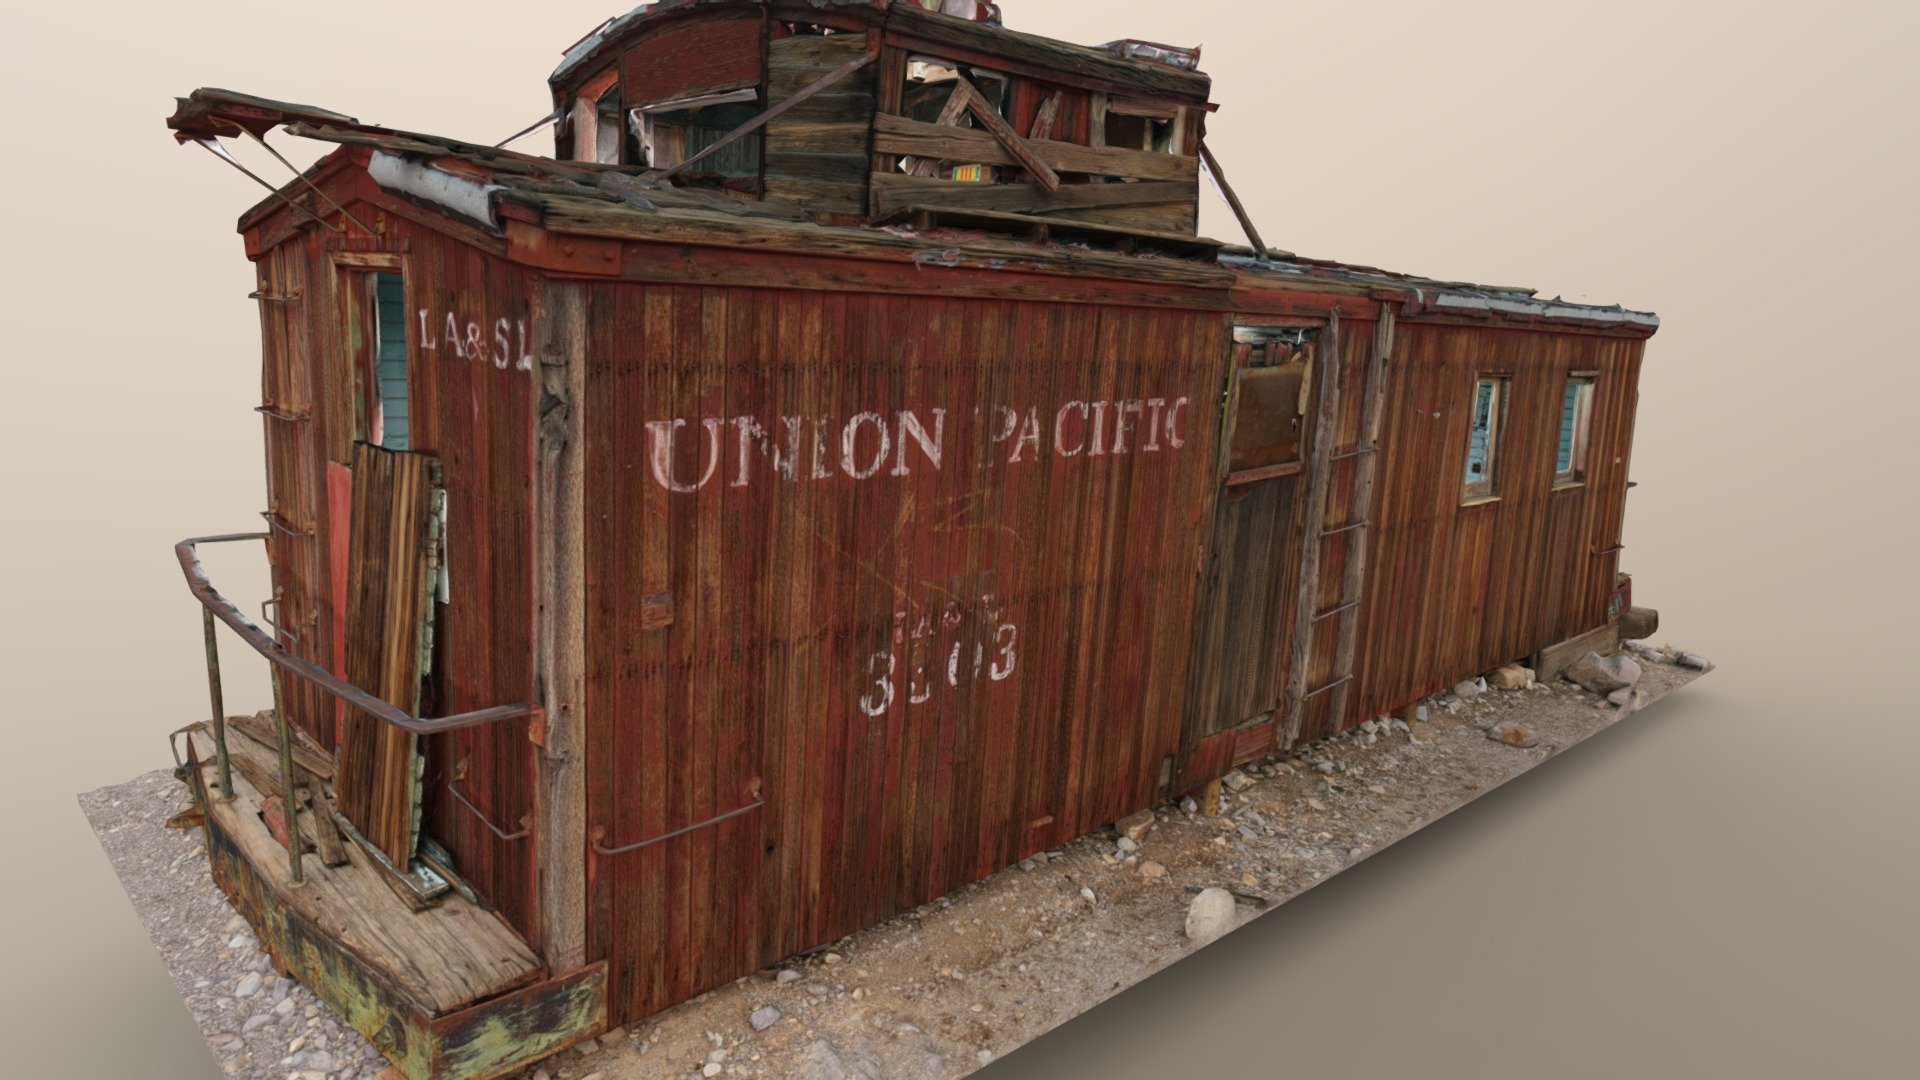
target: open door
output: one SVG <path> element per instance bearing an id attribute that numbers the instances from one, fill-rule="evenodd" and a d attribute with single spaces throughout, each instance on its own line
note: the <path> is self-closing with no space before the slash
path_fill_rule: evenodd
<path id="1" fill-rule="evenodd" d="M 433 590 L 438 569 L 441 490 L 440 461 L 431 455 L 387 449 L 362 442 L 353 447 L 352 505 L 347 569 L 346 674 L 352 684 L 413 715 L 419 715 L 432 652 Z M 377 849 L 403 875 L 409 868 L 419 836 L 422 765 L 417 737 L 350 707 L 345 710 L 335 768 L 336 794 L 341 812 L 368 845 Z"/>
<path id="2" fill-rule="evenodd" d="M 1190 681 L 1185 720 L 1186 778 L 1216 775 L 1263 740 L 1271 746 L 1271 725 L 1283 703 L 1294 620 L 1293 604 L 1299 566 L 1301 497 L 1317 328 L 1240 326 L 1234 330 L 1234 358 L 1225 392 L 1226 426 L 1209 558 L 1198 593 L 1194 647 L 1195 677 Z"/>

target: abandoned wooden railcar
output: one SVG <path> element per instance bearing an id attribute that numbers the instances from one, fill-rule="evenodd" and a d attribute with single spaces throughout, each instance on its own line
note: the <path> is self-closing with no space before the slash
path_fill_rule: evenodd
<path id="1" fill-rule="evenodd" d="M 274 663 L 284 769 L 230 772 L 221 705 L 194 748 L 218 877 L 278 956 L 412 1074 L 485 1076 L 868 925 L 1263 756 L 1409 704 L 1438 688 L 1610 624 L 1623 589 L 1617 563 L 1639 365 L 1652 316 L 1305 259 L 1194 235 L 1210 95 L 1191 53 L 1132 41 L 1094 50 L 1011 33 L 981 4 L 966 19 L 905 4 L 683 0 L 613 20 L 572 48 L 553 78 L 554 159 L 362 124 L 336 113 L 218 91 L 196 91 L 169 122 L 186 142 L 288 130 L 340 146 L 240 221 L 259 279 L 273 617 L 263 629 L 217 595 L 186 544 L 181 556 L 210 620 L 222 620 Z M 484 979 L 418 977 L 413 918 L 497 923 Z M 327 888 L 300 892 L 260 852 L 337 821 L 352 841 L 340 861 L 292 858 Z"/>

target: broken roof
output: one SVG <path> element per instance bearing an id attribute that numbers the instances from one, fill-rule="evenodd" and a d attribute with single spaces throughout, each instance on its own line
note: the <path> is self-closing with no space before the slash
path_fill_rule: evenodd
<path id="1" fill-rule="evenodd" d="M 818 222 L 801 206 L 676 184 L 660 169 L 563 161 L 436 136 L 367 125 L 339 112 L 214 89 L 200 89 L 180 102 L 169 124 L 181 141 L 204 141 L 245 131 L 261 137 L 275 126 L 297 135 L 366 150 L 368 176 L 385 191 L 498 235 L 507 214 L 531 218 L 551 233 L 734 246 L 775 245 L 822 252 L 893 251 L 924 265 L 1041 265 L 1131 276 L 1144 274 L 1196 283 L 1402 294 L 1418 310 L 1496 320 L 1509 318 L 1652 332 L 1660 323 L 1652 313 L 1538 298 L 1534 290 L 1444 280 L 1274 252 L 1264 257 L 1203 238 L 1131 231 L 1090 224 L 1020 219 L 1018 215 L 924 211 L 868 226 Z M 294 184 L 244 214 L 240 226 L 250 228 L 285 202 Z M 1028 225 L 1023 236 L 1006 234 L 1008 224 Z M 307 173 L 310 180 L 332 159 L 331 155 Z"/>

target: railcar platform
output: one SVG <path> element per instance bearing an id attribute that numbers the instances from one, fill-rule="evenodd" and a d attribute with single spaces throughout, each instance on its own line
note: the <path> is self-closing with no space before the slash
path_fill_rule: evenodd
<path id="1" fill-rule="evenodd" d="M 419 911 L 368 853 L 350 840 L 343 845 L 344 863 L 328 867 L 316 849 L 303 858 L 304 883 L 290 882 L 288 852 L 269 823 L 270 795 L 255 784 L 260 770 L 235 767 L 231 772 L 232 799 L 220 798 L 212 738 L 198 728 L 190 733 L 186 775 L 202 815 L 212 878 L 252 929 L 280 971 L 311 989 L 409 1078 L 496 1078 L 606 1028 L 604 963 L 554 977 L 524 940 L 495 914 L 451 891 Z M 259 759 L 270 751 L 238 724 L 228 723 L 229 750 L 236 762 Z M 302 845 L 320 843 L 313 810 L 299 815 Z M 324 784 L 315 798 L 328 798 Z"/>

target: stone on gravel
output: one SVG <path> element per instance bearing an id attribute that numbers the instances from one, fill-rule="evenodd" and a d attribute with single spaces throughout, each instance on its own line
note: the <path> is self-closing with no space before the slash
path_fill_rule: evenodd
<path id="1" fill-rule="evenodd" d="M 1538 738 L 1528 726 L 1512 720 L 1503 720 L 1493 725 L 1486 733 L 1489 738 L 1507 745 L 1522 748 L 1532 747 L 1537 744 Z"/>
<path id="2" fill-rule="evenodd" d="M 1141 876 L 1147 878 L 1160 878 L 1165 876 L 1167 872 L 1166 868 L 1159 862 L 1149 860 L 1141 863 L 1138 869 Z"/>
<path id="3" fill-rule="evenodd" d="M 1598 694 L 1608 694 L 1620 688 L 1633 686 L 1641 678 L 1641 669 L 1634 660 L 1623 654 L 1606 656 L 1590 651 L 1583 657 L 1566 668 L 1562 677 Z"/>
<path id="4" fill-rule="evenodd" d="M 239 998 L 250 998 L 258 992 L 262 984 L 262 978 L 259 973 L 255 972 L 247 975 L 239 982 L 234 991 L 234 997 Z"/>
<path id="5" fill-rule="evenodd" d="M 1525 668 L 1518 664 L 1507 664 L 1487 674 L 1484 681 L 1490 688 L 1498 690 L 1524 690 L 1532 680 Z"/>
<path id="6" fill-rule="evenodd" d="M 1131 853 L 1138 850 L 1138 844 L 1132 839 L 1126 836 L 1122 836 L 1117 839 L 1116 846 L 1117 850 L 1123 853 Z"/>
<path id="7" fill-rule="evenodd" d="M 1487 691 L 1487 683 L 1484 679 L 1476 678 L 1458 683 L 1452 688 L 1452 692 L 1455 697 L 1462 699 L 1471 699 L 1479 697 Z"/>
<path id="8" fill-rule="evenodd" d="M 755 1031 L 764 1031 L 778 1023 L 785 1016 L 776 1005 L 767 1004 L 752 1011 L 749 1015 L 749 1022 Z"/>
<path id="9" fill-rule="evenodd" d="M 775 978 L 776 983 L 783 985 L 801 980 L 802 976 L 799 972 L 791 969 L 782 969 L 777 974 Z"/>
<path id="10" fill-rule="evenodd" d="M 1137 843 L 1143 840 L 1155 825 L 1155 816 L 1151 810 L 1147 809 L 1128 816 L 1115 823 L 1115 829 L 1120 835 Z"/>
<path id="11" fill-rule="evenodd" d="M 1197 945 L 1204 945 L 1217 939 L 1235 927 L 1237 916 L 1234 898 L 1228 890 L 1210 886 L 1202 891 L 1191 901 L 1184 928 L 1186 937 Z"/>
<path id="12" fill-rule="evenodd" d="M 1607 701 L 1616 706 L 1625 706 L 1633 700 L 1635 690 L 1630 687 L 1624 687 L 1607 694 Z"/>
<path id="13" fill-rule="evenodd" d="M 1236 793 L 1243 791 L 1256 782 L 1241 770 L 1235 769 L 1228 772 L 1222 779 L 1222 783 L 1228 791 Z"/>
<path id="14" fill-rule="evenodd" d="M 1694 653 L 1682 651 L 1674 654 L 1674 662 L 1683 667 L 1704 672 L 1712 671 L 1715 665 L 1710 661 Z"/>

